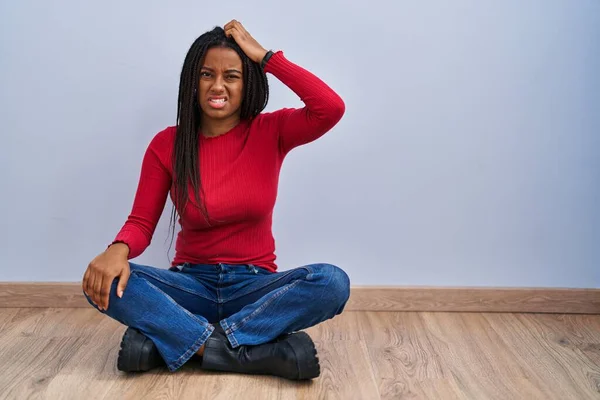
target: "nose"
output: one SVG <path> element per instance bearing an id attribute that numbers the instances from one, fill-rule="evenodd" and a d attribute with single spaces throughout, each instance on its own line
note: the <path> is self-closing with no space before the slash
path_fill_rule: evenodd
<path id="1" fill-rule="evenodd" d="M 219 93 L 223 92 L 224 88 L 224 81 L 222 76 L 218 75 L 217 75 L 214 80 L 211 88 L 212 92 Z"/>

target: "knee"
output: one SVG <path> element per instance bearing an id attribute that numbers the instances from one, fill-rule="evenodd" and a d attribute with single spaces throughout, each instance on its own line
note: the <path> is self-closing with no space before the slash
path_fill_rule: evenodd
<path id="1" fill-rule="evenodd" d="M 116 296 L 116 290 L 118 283 L 118 278 L 114 278 L 112 283 L 111 284 L 109 294 L 109 309 L 111 308 L 111 304 L 114 303 L 114 300 Z M 96 304 L 94 304 L 91 298 L 82 288 L 82 292 L 88 303 L 102 313 L 106 313 L 106 311 L 102 310 L 100 310 Z"/>
<path id="2" fill-rule="evenodd" d="M 93 303 L 90 297 L 82 288 L 82 292 L 84 295 L 84 296 L 90 305 L 100 312 L 103 313 L 105 312 L 101 310 L 100 310 L 97 305 Z"/>
<path id="3" fill-rule="evenodd" d="M 325 290 L 326 295 L 332 306 L 338 309 L 338 313 L 342 311 L 350 296 L 350 279 L 346 272 L 337 266 L 330 264 L 318 264 L 317 268 L 322 275 L 323 279 L 327 286 Z"/>
<path id="4" fill-rule="evenodd" d="M 119 277 L 115 277 L 112 282 L 109 291 L 109 299 L 114 299 L 118 296 L 116 295 Z M 138 271 L 139 267 L 138 265 L 131 262 L 129 262 L 130 268 L 130 280 L 133 275 Z M 89 295 L 84 291 L 82 286 L 82 292 L 84 296 L 90 305 L 97 309 L 98 308 L 92 301 Z M 112 302 L 109 302 L 109 309 L 110 307 Z M 98 310 L 103 313 L 106 311 Z"/>

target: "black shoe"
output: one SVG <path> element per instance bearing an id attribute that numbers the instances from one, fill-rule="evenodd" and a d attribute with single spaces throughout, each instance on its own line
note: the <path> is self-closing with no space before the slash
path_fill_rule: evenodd
<path id="1" fill-rule="evenodd" d="M 129 372 L 147 371 L 160 366 L 165 366 L 166 364 L 152 340 L 148 338 L 138 330 L 134 328 L 128 327 L 122 339 L 119 352 L 117 364 L 117 368 L 122 371 Z"/>
<path id="2" fill-rule="evenodd" d="M 283 335 L 271 342 L 258 345 L 242 345 L 234 349 L 229 342 L 220 324 L 215 324 L 215 330 L 205 343 L 202 365 L 202 369 L 251 374 L 273 375 L 293 380 L 303 380 L 317 378 L 320 374 L 320 367 L 316 349 L 312 340 L 306 332 L 299 332 Z"/>

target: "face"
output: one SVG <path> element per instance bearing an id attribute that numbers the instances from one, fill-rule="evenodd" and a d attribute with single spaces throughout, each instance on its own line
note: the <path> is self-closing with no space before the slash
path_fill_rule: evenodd
<path id="1" fill-rule="evenodd" d="M 198 86 L 198 96 L 197 100 L 202 110 L 204 117 L 221 120 L 226 119 L 239 118 L 243 94 L 242 60 L 236 52 L 229 48 L 216 47 L 208 50 L 201 65 L 200 76 Z"/>

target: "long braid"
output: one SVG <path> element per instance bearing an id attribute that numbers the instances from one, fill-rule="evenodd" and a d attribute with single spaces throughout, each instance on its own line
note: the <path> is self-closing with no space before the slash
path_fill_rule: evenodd
<path id="1" fill-rule="evenodd" d="M 268 102 L 269 91 L 267 77 L 258 64 L 249 59 L 232 38 L 227 38 L 222 28 L 217 27 L 210 31 L 205 33 L 196 39 L 188 51 L 182 67 L 178 97 L 177 112 L 177 130 L 173 150 L 172 162 L 174 179 L 172 188 L 173 204 L 170 223 L 172 230 L 171 244 L 174 237 L 177 215 L 183 215 L 189 200 L 188 186 L 190 182 L 194 193 L 195 207 L 199 208 L 209 224 L 211 220 L 204 200 L 204 194 L 199 166 L 199 139 L 198 135 L 201 119 L 201 111 L 197 102 L 196 90 L 198 86 L 200 67 L 200 62 L 211 47 L 228 47 L 237 52 L 243 62 L 244 86 L 244 95 L 241 106 L 240 119 L 252 119 L 265 109 Z"/>

